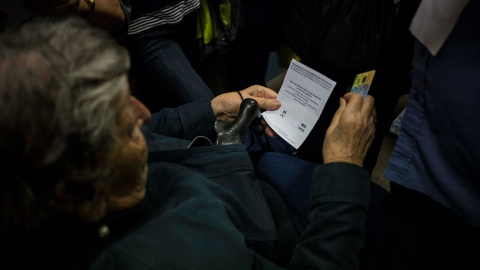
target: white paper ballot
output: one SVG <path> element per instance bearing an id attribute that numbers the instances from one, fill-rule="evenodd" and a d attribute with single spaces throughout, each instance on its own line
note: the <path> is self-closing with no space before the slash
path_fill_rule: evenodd
<path id="1" fill-rule="evenodd" d="M 318 72 L 293 59 L 292 60 L 281 88 L 278 94 L 277 98 L 282 104 L 278 110 L 274 111 L 266 111 L 261 114 L 269 125 L 275 132 L 296 149 L 298 149 L 305 140 L 313 128 L 319 118 L 330 95 L 336 84 L 337 83 Z"/>

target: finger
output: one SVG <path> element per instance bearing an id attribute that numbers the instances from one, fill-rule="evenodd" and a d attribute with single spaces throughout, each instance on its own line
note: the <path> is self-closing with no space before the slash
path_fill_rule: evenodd
<path id="1" fill-rule="evenodd" d="M 344 99 L 346 100 L 347 104 L 347 109 L 350 110 L 355 111 L 353 112 L 361 111 L 363 104 L 364 101 L 363 96 L 357 93 L 348 93 L 344 95 Z"/>
<path id="2" fill-rule="evenodd" d="M 375 137 L 375 123 L 373 119 L 372 121 L 374 122 L 369 122 L 370 126 L 368 134 L 367 149 L 369 148 L 372 142 Z"/>
<path id="3" fill-rule="evenodd" d="M 264 127 L 265 133 L 268 136 L 273 138 L 274 137 L 277 135 L 275 131 L 273 131 L 273 130 L 266 122 L 262 117 L 261 122 L 262 126 Z"/>
<path id="4" fill-rule="evenodd" d="M 373 114 L 370 114 L 368 118 L 369 124 L 372 123 L 373 123 L 374 126 L 377 121 L 376 113 L 371 113 Z"/>
<path id="5" fill-rule="evenodd" d="M 275 99 L 264 98 L 252 97 L 255 101 L 256 100 L 259 105 L 260 109 L 264 110 L 268 110 L 273 111 L 279 109 L 281 106 L 281 102 Z"/>
<path id="6" fill-rule="evenodd" d="M 346 103 L 348 103 L 353 95 L 355 93 L 349 93 L 351 92 L 347 93 L 342 97 L 348 102 Z"/>
<path id="7" fill-rule="evenodd" d="M 265 134 L 270 137 L 273 138 L 277 135 L 270 127 L 266 127 L 265 130 Z"/>
<path id="8" fill-rule="evenodd" d="M 259 85 L 256 85 L 249 87 L 241 91 L 242 93 L 245 92 L 250 95 L 256 97 L 260 97 L 274 99 L 276 98 L 278 94 L 274 91 L 271 89 Z"/>
<path id="9" fill-rule="evenodd" d="M 375 104 L 375 100 L 374 99 L 371 95 L 367 95 L 363 103 L 362 112 L 362 114 L 366 115 L 375 114 L 376 117 L 375 107 L 374 104 Z"/>
<path id="10" fill-rule="evenodd" d="M 374 120 L 374 122 L 377 122 L 377 116 L 376 109 L 374 106 L 372 113 L 371 112 L 372 117 Z"/>
<path id="11" fill-rule="evenodd" d="M 337 110 L 335 114 L 332 119 L 331 126 L 335 126 L 337 125 L 339 121 L 341 116 L 345 109 L 347 104 L 345 99 L 344 98 L 340 98 L 339 108 Z"/>

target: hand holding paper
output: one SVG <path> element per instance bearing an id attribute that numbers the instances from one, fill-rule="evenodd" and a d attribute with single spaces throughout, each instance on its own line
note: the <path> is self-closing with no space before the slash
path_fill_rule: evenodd
<path id="1" fill-rule="evenodd" d="M 296 61 L 292 60 L 277 98 L 281 103 L 281 107 L 275 111 L 267 111 L 262 114 L 265 120 L 273 130 L 292 146 L 298 149 L 310 133 L 319 118 L 336 83 L 318 72 Z M 375 113 L 373 97 L 367 95 L 375 73 L 374 70 L 357 75 L 351 93 L 346 94 L 341 100 L 340 107 L 335 115 L 329 128 L 324 143 L 323 154 L 324 162 L 346 162 L 363 166 L 363 160 L 373 140 L 375 127 Z"/>
<path id="2" fill-rule="evenodd" d="M 237 117 L 242 99 L 237 92 L 229 92 L 220 95 L 214 98 L 211 103 L 214 114 L 217 120 L 232 121 Z M 280 102 L 276 99 L 277 93 L 270 89 L 259 85 L 255 85 L 240 91 L 242 95 L 243 99 L 251 98 L 257 101 L 261 110 L 277 110 L 281 106 Z M 271 137 L 274 137 L 274 132 L 265 124 L 264 126 L 266 134 Z"/>
<path id="3" fill-rule="evenodd" d="M 324 163 L 335 162 L 344 162 L 356 164 L 362 167 L 365 156 L 373 140 L 375 132 L 375 120 L 376 116 L 373 97 L 368 95 L 364 100 L 361 95 L 354 93 L 347 93 L 344 97 L 340 99 L 340 106 L 333 118 L 330 126 L 327 131 L 323 147 L 323 155 Z"/>
<path id="4" fill-rule="evenodd" d="M 336 83 L 323 75 L 308 67 L 294 60 L 292 60 L 284 81 L 282 86 L 278 94 L 277 98 L 283 105 L 277 111 L 267 111 L 262 114 L 265 120 L 273 130 L 292 146 L 298 149 L 305 140 L 313 128 L 319 118 L 330 95 Z"/>

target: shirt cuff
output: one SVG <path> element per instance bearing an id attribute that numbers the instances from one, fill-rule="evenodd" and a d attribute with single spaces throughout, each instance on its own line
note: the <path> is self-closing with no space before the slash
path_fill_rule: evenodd
<path id="1" fill-rule="evenodd" d="M 210 98 L 204 98 L 199 100 L 185 104 L 179 107 L 180 120 L 184 129 L 186 139 L 191 140 L 198 136 L 205 136 L 211 139 L 214 139 L 216 135 L 214 129 L 215 118 L 212 107 Z"/>
<path id="2" fill-rule="evenodd" d="M 367 209 L 370 195 L 370 174 L 363 168 L 357 165 L 347 163 L 335 162 L 322 165 L 314 170 L 312 188 L 310 198 L 310 206 L 314 207 L 321 203 L 339 202 L 355 204 Z"/>

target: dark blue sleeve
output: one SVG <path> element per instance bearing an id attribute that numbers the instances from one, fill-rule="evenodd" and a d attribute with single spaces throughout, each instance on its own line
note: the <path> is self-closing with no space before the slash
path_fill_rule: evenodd
<path id="1" fill-rule="evenodd" d="M 315 171 L 310 198 L 310 207 L 309 222 L 300 243 L 296 248 L 289 268 L 294 269 L 359 269 L 360 253 L 365 243 L 365 224 L 370 193 L 370 176 L 366 170 L 356 165 L 344 163 L 330 163 L 318 167 Z"/>
<path id="2" fill-rule="evenodd" d="M 365 243 L 365 226 L 370 190 L 370 176 L 366 170 L 356 165 L 344 163 L 329 163 L 318 167 L 315 171 L 310 198 L 310 210 L 307 227 L 299 243 L 295 248 L 293 256 L 287 269 L 359 269 L 360 259 L 360 253 Z M 252 269 L 279 269 L 281 268 L 250 250 L 252 258 Z"/>
<path id="3" fill-rule="evenodd" d="M 165 108 L 152 115 L 150 122 L 146 124 L 152 132 L 179 139 L 191 140 L 198 136 L 205 136 L 214 141 L 215 133 L 213 127 L 215 119 L 209 98 L 205 98 L 181 106 L 177 108 Z"/>

